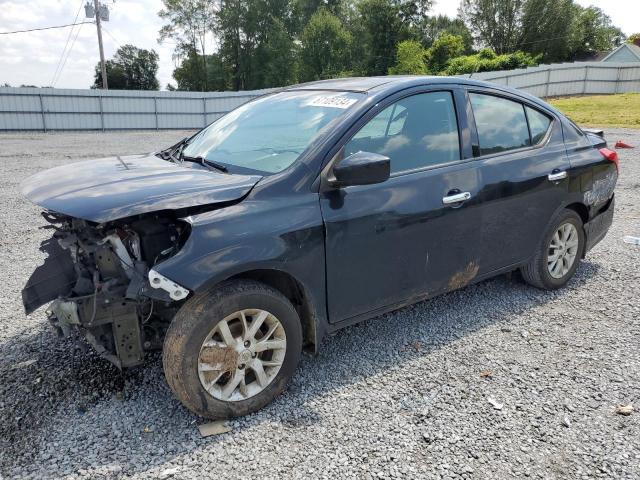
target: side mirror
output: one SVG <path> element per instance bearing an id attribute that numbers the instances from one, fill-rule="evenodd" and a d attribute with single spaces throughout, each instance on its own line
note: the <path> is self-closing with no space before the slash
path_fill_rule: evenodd
<path id="1" fill-rule="evenodd" d="M 344 158 L 333 167 L 333 175 L 335 178 L 330 180 L 331 185 L 338 187 L 354 185 L 364 185 L 381 183 L 387 180 L 390 175 L 390 159 L 386 156 L 370 152 L 359 151 Z"/>

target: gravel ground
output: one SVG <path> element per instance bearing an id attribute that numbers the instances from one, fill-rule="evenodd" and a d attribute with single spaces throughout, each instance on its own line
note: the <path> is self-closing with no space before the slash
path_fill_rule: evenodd
<path id="1" fill-rule="evenodd" d="M 605 240 L 592 251 L 567 289 L 546 293 L 524 285 L 516 276 L 502 276 L 352 327 L 325 341 L 319 357 L 305 357 L 288 391 L 262 412 L 231 422 L 231 433 L 201 439 L 196 427 L 203 421 L 180 406 L 165 384 L 159 355 L 151 356 L 143 367 L 123 374 L 91 352 L 54 336 L 41 311 L 25 318 L 19 293 L 28 276 L 42 259 L 36 247 L 49 233 L 40 229 L 38 210 L 20 197 L 17 184 L 29 174 L 79 158 L 148 151 L 177 141 L 182 132 L 84 134 L 2 134 L 0 157 L 0 268 L 5 288 L 0 301 L 0 478 L 200 478 L 204 477 L 339 478 L 413 477 L 430 478 L 640 478 L 640 411 L 624 417 L 615 413 L 615 406 L 632 402 L 640 408 L 640 247 L 622 243 L 623 235 L 640 235 L 640 148 L 620 151 L 622 172 L 617 189 L 617 210 L 614 225 Z M 609 140 L 623 139 L 640 147 L 640 130 L 609 130 Z"/>

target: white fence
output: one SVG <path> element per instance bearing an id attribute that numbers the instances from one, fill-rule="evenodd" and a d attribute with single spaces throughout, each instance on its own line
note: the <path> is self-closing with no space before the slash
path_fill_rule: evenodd
<path id="1" fill-rule="evenodd" d="M 0 87 L 0 131 L 15 131 L 36 130 L 40 131 L 61 130 L 104 130 L 141 129 L 198 129 L 210 123 L 229 111 L 251 99 L 268 92 L 268 90 L 233 92 L 160 92 L 117 90 L 83 90 L 40 88 L 22 88 Z"/>
<path id="2" fill-rule="evenodd" d="M 196 129 L 201 128 L 242 103 L 273 90 L 233 92 L 174 92 L 75 90 L 44 88 L 20 88 L 0 87 L 0 131 L 101 130 L 148 129 Z M 588 94 L 608 94 L 628 92 L 640 92 L 640 63 L 618 63 L 584 62 L 576 63 L 545 65 L 508 71 L 486 72 L 462 76 L 484 80 L 520 89 L 540 97 L 546 97 Z"/>
<path id="3" fill-rule="evenodd" d="M 479 79 L 523 90 L 540 98 L 573 95 L 604 94 L 610 94 L 632 92 L 640 92 L 640 62 L 633 63 L 582 62 L 578 63 L 553 64 L 506 71 L 484 72 L 468 75 L 462 75 L 462 77 Z"/>

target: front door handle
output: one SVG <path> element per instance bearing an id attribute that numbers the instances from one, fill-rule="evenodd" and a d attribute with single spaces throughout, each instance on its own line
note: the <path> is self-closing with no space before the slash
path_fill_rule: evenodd
<path id="1" fill-rule="evenodd" d="M 567 178 L 567 172 L 565 171 L 558 171 L 560 172 L 553 171 L 555 172 L 548 175 L 548 180 L 554 182 L 562 180 L 566 178 Z"/>
<path id="2" fill-rule="evenodd" d="M 468 200 L 472 197 L 470 192 L 462 192 L 452 195 L 445 196 L 442 200 L 443 204 L 447 205 L 460 203 Z"/>

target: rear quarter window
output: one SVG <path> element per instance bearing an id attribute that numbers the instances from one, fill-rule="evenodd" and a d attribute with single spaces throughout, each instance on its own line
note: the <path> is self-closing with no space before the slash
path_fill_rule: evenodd
<path id="1" fill-rule="evenodd" d="M 541 143 L 545 137 L 548 130 L 551 124 L 551 118 L 535 109 L 526 106 L 525 108 L 527 115 L 531 136 L 531 143 L 534 145 Z"/>
<path id="2" fill-rule="evenodd" d="M 487 94 L 469 93 L 479 139 L 480 155 L 487 155 L 526 147 L 531 145 L 524 107 L 521 103 Z"/>
<path id="3" fill-rule="evenodd" d="M 565 142 L 579 142 L 584 139 L 585 136 L 581 129 L 572 121 L 568 118 L 564 117 L 563 125 L 563 129 L 565 140 Z"/>

